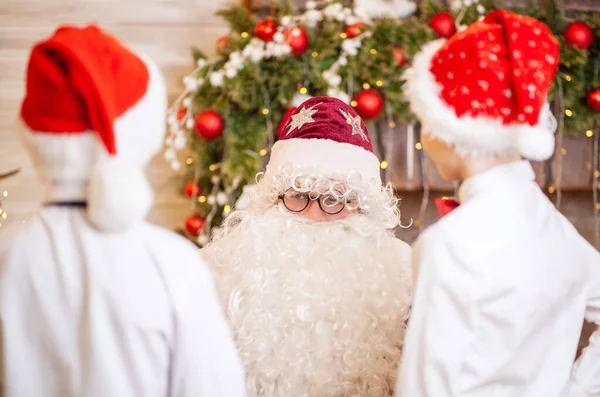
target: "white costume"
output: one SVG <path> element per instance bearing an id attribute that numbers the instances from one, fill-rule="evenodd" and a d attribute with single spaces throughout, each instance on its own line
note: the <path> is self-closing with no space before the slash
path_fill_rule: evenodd
<path id="1" fill-rule="evenodd" d="M 149 192 L 142 167 L 159 148 L 164 134 L 165 88 L 158 70 L 147 58 L 142 62 L 110 36 L 93 26 L 84 28 L 64 27 L 33 50 L 28 71 L 28 88 L 22 111 L 23 120 L 31 130 L 27 134 L 37 165 L 44 171 L 48 185 L 48 204 L 22 228 L 3 230 L 0 245 L 0 314 L 2 318 L 0 384 L 0 395 L 7 397 L 168 397 L 230 397 L 245 396 L 243 371 L 218 302 L 209 271 L 200 259 L 194 246 L 181 237 L 142 221 L 152 196 L 138 197 Z M 136 94 L 112 89 L 113 98 L 93 97 L 90 91 L 115 86 L 122 79 L 139 82 L 124 87 L 143 90 L 138 101 L 128 102 L 127 96 Z M 56 108 L 35 106 L 38 101 L 49 101 L 43 90 L 52 90 Z M 122 209 L 115 200 L 122 194 L 130 204 L 139 207 Z M 82 113 L 68 108 L 67 98 L 80 105 Z M 97 119 L 116 117 L 113 127 Z M 88 91 L 77 84 L 84 81 L 94 88 Z M 77 124 L 89 126 L 64 133 Z M 142 124 L 143 132 L 136 129 L 136 121 Z"/>
<path id="2" fill-rule="evenodd" d="M 401 397 L 440 396 L 480 397 L 500 396 L 553 397 L 600 396 L 600 333 L 596 332 L 571 374 L 571 369 L 577 349 L 584 316 L 590 321 L 600 324 L 600 256 L 556 209 L 535 183 L 533 170 L 527 161 L 494 168 L 465 181 L 459 191 L 461 206 L 426 230 L 414 245 L 414 260 L 418 273 L 412 313 L 405 342 L 399 391 Z"/>
<path id="3" fill-rule="evenodd" d="M 460 206 L 424 232 L 414 246 L 416 287 L 397 391 L 399 397 L 578 397 L 600 395 L 600 333 L 594 334 L 589 347 L 571 373 L 584 317 L 600 324 L 600 256 L 577 232 L 544 195 L 535 182 L 532 166 L 524 159 L 545 161 L 553 154 L 555 122 L 545 102 L 558 66 L 559 44 L 548 27 L 535 19 L 501 10 L 497 10 L 448 39 L 428 44 L 415 58 L 413 67 L 407 75 L 406 89 L 412 109 L 421 121 L 435 163 L 451 162 L 438 153 L 452 149 L 460 167 L 470 170 L 459 191 Z"/>

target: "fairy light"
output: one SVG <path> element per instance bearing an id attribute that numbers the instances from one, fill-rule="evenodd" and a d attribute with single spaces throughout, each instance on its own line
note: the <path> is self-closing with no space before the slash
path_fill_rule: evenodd
<path id="1" fill-rule="evenodd" d="M 369 50 L 370 54 L 374 55 L 377 54 L 377 50 L 373 48 Z"/>
<path id="2" fill-rule="evenodd" d="M 370 84 L 368 83 L 363 83 L 363 89 L 364 89 L 366 90 L 370 88 Z"/>
<path id="3" fill-rule="evenodd" d="M 263 157 L 267 154 L 267 150 L 266 149 L 262 149 L 259 151 L 259 155 L 262 157 Z"/>
<path id="4" fill-rule="evenodd" d="M 568 117 L 572 117 L 573 113 L 570 109 L 566 109 L 565 111 L 565 115 Z"/>
<path id="5" fill-rule="evenodd" d="M 340 38 L 345 39 L 347 38 L 347 34 L 345 33 L 340 33 Z"/>
<path id="6" fill-rule="evenodd" d="M 386 160 L 383 160 L 382 162 L 381 160 L 380 167 L 383 171 L 384 170 L 388 168 L 389 164 Z"/>
<path id="7" fill-rule="evenodd" d="M 357 105 L 357 101 L 353 100 L 352 100 L 350 104 L 352 107 L 356 107 Z"/>
<path id="8" fill-rule="evenodd" d="M 249 36 L 250 35 L 246 32 L 243 32 L 239 35 L 243 38 L 248 38 Z"/>
<path id="9" fill-rule="evenodd" d="M 223 211 L 224 214 L 226 214 L 230 212 L 231 210 L 231 209 L 230 205 L 225 205 Z"/>
<path id="10" fill-rule="evenodd" d="M 216 165 L 213 164 L 209 166 L 209 171 L 213 172 L 214 171 L 216 170 Z"/>
<path id="11" fill-rule="evenodd" d="M 553 194 L 556 190 L 556 187 L 554 185 L 550 185 L 548 188 L 548 192 L 549 194 Z"/>
<path id="12" fill-rule="evenodd" d="M 566 81 L 570 82 L 572 79 L 573 78 L 569 75 L 566 75 L 565 78 Z"/>
<path id="13" fill-rule="evenodd" d="M 383 86 L 383 81 L 379 80 L 377 81 L 376 82 L 376 86 L 381 87 Z"/>
<path id="14" fill-rule="evenodd" d="M 390 128 L 394 128 L 396 127 L 396 123 L 392 120 L 390 121 L 389 122 L 389 126 Z"/>
<path id="15" fill-rule="evenodd" d="M 5 212 L 3 212 L 1 216 L 3 218 L 1 219 L 6 219 L 7 217 L 7 213 Z"/>
<path id="16" fill-rule="evenodd" d="M 198 202 L 203 203 L 205 203 L 207 200 L 206 196 L 199 196 L 198 198 Z"/>
<path id="17" fill-rule="evenodd" d="M 563 148 L 560 149 L 561 155 L 563 155 L 563 156 L 567 154 L 567 149 L 563 147 Z"/>
<path id="18" fill-rule="evenodd" d="M 306 87 L 301 87 L 299 91 L 299 93 L 303 95 L 307 93 L 308 91 Z"/>
<path id="19" fill-rule="evenodd" d="M 193 159 L 190 157 L 189 156 L 186 160 L 186 164 L 188 165 L 192 165 L 193 163 Z"/>
<path id="20" fill-rule="evenodd" d="M 598 170 L 597 169 L 594 173 L 595 178 L 600 178 L 600 171 Z"/>
<path id="21" fill-rule="evenodd" d="M 269 109 L 265 108 L 263 109 L 262 110 L 262 114 L 264 115 L 268 115 L 269 113 Z"/>
<path id="22" fill-rule="evenodd" d="M 418 141 L 415 145 L 416 150 L 422 150 L 423 147 L 421 143 L 419 142 Z"/>
<path id="23" fill-rule="evenodd" d="M 599 210 L 600 210 L 600 203 L 596 203 L 596 209 Z"/>
<path id="24" fill-rule="evenodd" d="M 592 130 L 587 130 L 586 132 L 586 136 L 589 138 L 593 137 L 594 133 Z"/>
<path id="25" fill-rule="evenodd" d="M 4 191 L 3 194 L 3 195 L 5 198 L 8 197 L 8 191 Z"/>
<path id="26" fill-rule="evenodd" d="M 318 57 L 319 53 L 318 55 L 318 52 L 314 51 L 315 52 L 312 52 L 311 56 L 314 58 Z"/>

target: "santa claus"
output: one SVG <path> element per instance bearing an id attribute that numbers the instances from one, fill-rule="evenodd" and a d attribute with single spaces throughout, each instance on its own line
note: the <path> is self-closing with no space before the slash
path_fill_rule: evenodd
<path id="1" fill-rule="evenodd" d="M 382 186 L 378 159 L 373 153 L 369 135 L 362 120 L 351 107 L 333 97 L 315 97 L 306 101 L 295 110 L 273 148 L 266 172 L 250 190 L 247 208 L 232 213 L 214 234 L 212 242 L 202 252 L 212 266 L 241 357 L 247 369 L 247 387 L 250 396 L 387 396 L 392 395 L 408 313 L 411 281 L 409 268 L 410 246 L 394 237 L 393 230 L 399 223 L 398 200 L 394 197 L 391 186 Z"/>

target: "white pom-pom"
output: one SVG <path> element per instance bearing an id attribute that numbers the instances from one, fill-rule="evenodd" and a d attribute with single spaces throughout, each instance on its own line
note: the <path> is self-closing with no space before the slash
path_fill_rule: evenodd
<path id="1" fill-rule="evenodd" d="M 519 130 L 517 141 L 517 149 L 522 156 L 530 160 L 539 161 L 543 161 L 548 159 L 553 155 L 555 146 L 555 138 L 552 133 L 542 128 L 527 127 L 520 131 Z"/>
<path id="2" fill-rule="evenodd" d="M 100 230 L 115 232 L 126 230 L 138 222 L 143 220 L 150 209 L 153 201 L 153 195 L 151 187 L 146 177 L 144 170 L 138 166 L 127 163 L 119 159 L 109 158 L 103 160 L 96 165 L 91 174 L 88 185 L 87 198 L 87 215 L 92 224 Z"/>

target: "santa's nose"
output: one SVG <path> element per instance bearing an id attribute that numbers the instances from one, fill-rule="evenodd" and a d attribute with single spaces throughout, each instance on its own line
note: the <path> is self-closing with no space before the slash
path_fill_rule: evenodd
<path id="1" fill-rule="evenodd" d="M 311 200 L 308 206 L 305 210 L 303 215 L 309 219 L 315 221 L 326 221 L 327 219 L 327 214 L 322 211 L 317 200 Z"/>

